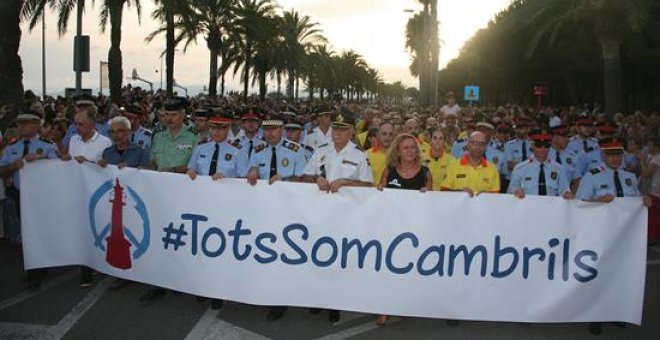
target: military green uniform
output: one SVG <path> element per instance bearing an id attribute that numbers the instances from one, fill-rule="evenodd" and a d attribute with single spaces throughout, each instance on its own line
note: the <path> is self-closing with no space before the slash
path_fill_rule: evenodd
<path id="1" fill-rule="evenodd" d="M 152 147 L 150 160 L 155 162 L 157 170 L 176 167 L 187 166 L 193 150 L 197 145 L 197 135 L 184 125 L 175 137 L 169 128 L 155 135 Z"/>

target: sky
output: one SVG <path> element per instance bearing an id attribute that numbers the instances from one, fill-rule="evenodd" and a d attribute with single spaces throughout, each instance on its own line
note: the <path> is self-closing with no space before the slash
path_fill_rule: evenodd
<path id="1" fill-rule="evenodd" d="M 408 20 L 413 14 L 405 10 L 419 11 L 423 6 L 416 0 L 277 0 L 281 11 L 294 9 L 318 23 L 335 52 L 352 49 L 363 57 L 370 65 L 378 70 L 383 80 L 387 82 L 401 81 L 408 86 L 415 86 L 418 82 L 409 73 L 410 56 L 405 48 L 405 27 Z M 143 78 L 153 82 L 155 90 L 161 87 L 161 54 L 165 47 L 164 37 L 160 36 L 148 44 L 143 39 L 160 25 L 149 16 L 155 7 L 152 1 L 142 0 L 142 15 L 139 21 L 134 8 L 125 9 L 123 19 L 122 47 L 125 82 L 145 87 L 149 85 L 128 79 L 133 69 Z M 485 27 L 494 15 L 507 7 L 511 0 L 438 0 L 439 29 L 441 42 L 440 69 L 459 55 L 460 47 L 479 29 Z M 73 71 L 73 38 L 75 34 L 75 12 L 71 17 L 67 33 L 59 37 L 56 27 L 56 14 L 48 12 L 46 20 L 46 57 L 47 93 L 62 94 L 64 87 L 74 87 L 75 75 Z M 201 36 L 196 45 L 191 45 L 186 51 L 178 50 L 175 57 L 175 79 L 177 83 L 189 89 L 190 94 L 195 94 L 208 83 L 209 65 L 209 53 Z M 90 72 L 83 74 L 83 88 L 99 88 L 99 61 L 106 61 L 109 47 L 109 32 L 101 33 L 98 23 L 99 1 L 95 1 L 97 6 L 87 8 L 83 22 L 83 34 L 90 35 Z M 42 32 L 40 23 L 31 33 L 26 24 L 22 24 L 23 33 L 20 50 L 24 69 L 24 87 L 41 95 L 42 81 Z M 226 87 L 238 90 L 242 89 L 239 80 L 228 76 Z M 276 90 L 276 81 L 269 81 L 269 91 Z"/>

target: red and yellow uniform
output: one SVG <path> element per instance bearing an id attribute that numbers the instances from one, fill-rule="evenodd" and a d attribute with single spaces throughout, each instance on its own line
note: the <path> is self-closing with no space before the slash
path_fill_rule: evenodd
<path id="1" fill-rule="evenodd" d="M 483 158 L 478 166 L 474 167 L 469 163 L 469 155 L 466 154 L 461 158 L 450 163 L 447 168 L 447 172 L 442 184 L 442 190 L 451 190 L 458 191 L 468 187 L 475 193 L 485 192 L 498 193 L 500 189 L 499 175 L 495 165 Z"/>
<path id="2" fill-rule="evenodd" d="M 447 169 L 450 163 L 454 161 L 455 159 L 451 154 L 445 151 L 441 157 L 437 159 L 431 156 L 430 150 L 423 154 L 423 164 L 428 167 L 431 173 L 433 181 L 433 191 L 440 191 L 444 178 L 446 177 Z"/>
<path id="3" fill-rule="evenodd" d="M 369 162 L 370 163 L 373 177 L 373 183 L 377 186 L 380 182 L 381 176 L 384 170 L 387 166 L 387 160 L 386 153 L 382 150 L 377 145 L 367 150 L 365 153 Z"/>

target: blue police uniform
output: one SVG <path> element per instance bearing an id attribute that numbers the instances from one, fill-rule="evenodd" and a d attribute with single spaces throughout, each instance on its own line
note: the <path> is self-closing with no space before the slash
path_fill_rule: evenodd
<path id="1" fill-rule="evenodd" d="M 247 155 L 238 141 L 230 143 L 226 140 L 220 143 L 213 141 L 199 145 L 194 149 L 190 160 L 188 164 L 188 169 L 192 169 L 200 175 L 208 176 L 210 173 L 214 153 L 217 145 L 218 151 L 216 162 L 216 174 L 221 174 L 229 178 L 245 177 L 247 173 L 249 163 Z"/>
<path id="2" fill-rule="evenodd" d="M 554 163 L 549 159 L 542 163 L 534 159 L 530 159 L 517 165 L 513 170 L 510 183 L 507 192 L 512 193 L 521 188 L 528 195 L 539 195 L 539 182 L 541 171 L 541 164 L 543 164 L 543 171 L 545 180 L 546 196 L 560 196 L 570 190 L 568 181 L 562 166 Z"/>
<path id="3" fill-rule="evenodd" d="M 305 157 L 306 162 L 310 160 L 314 152 L 314 148 L 310 146 L 302 144 L 300 144 L 303 150 Z"/>
<path id="4" fill-rule="evenodd" d="M 588 172 L 582 177 L 576 196 L 580 200 L 589 200 L 609 194 L 618 197 L 617 192 L 617 186 L 615 177 L 619 177 L 620 190 L 624 197 L 633 197 L 640 196 L 636 176 L 632 173 L 622 170 L 615 170 L 607 166 L 601 166 L 601 167 L 593 169 Z"/>
<path id="5" fill-rule="evenodd" d="M 254 154 L 256 148 L 266 145 L 266 142 L 260 137 L 258 132 L 254 137 L 250 138 L 244 135 L 239 138 L 238 140 L 243 147 L 242 150 L 244 152 L 248 155 L 249 160 Z"/>
<path id="6" fill-rule="evenodd" d="M 516 138 L 506 143 L 505 148 L 505 156 L 507 161 L 513 161 L 519 163 L 523 161 L 533 157 L 533 152 L 532 148 L 533 142 L 529 139 L 524 139 Z M 525 152 L 522 151 L 526 148 Z"/>
<path id="7" fill-rule="evenodd" d="M 496 146 L 492 146 L 492 144 L 489 144 L 486 150 L 485 155 L 488 161 L 492 162 L 497 168 L 500 175 L 506 175 L 509 173 L 507 167 L 506 159 L 504 153 L 497 148 Z"/>
<path id="8" fill-rule="evenodd" d="M 136 145 L 139 147 L 148 151 L 151 147 L 152 137 L 152 132 L 141 125 L 136 131 L 132 132 L 129 139 L 131 143 Z"/>
<path id="9" fill-rule="evenodd" d="M 147 165 L 149 160 L 149 156 L 147 151 L 137 145 L 133 144 L 129 144 L 128 148 L 123 151 L 118 150 L 116 144 L 107 148 L 103 151 L 102 158 L 110 164 L 117 165 L 124 162 L 126 163 L 128 167 L 132 167 L 136 168 L 138 167 Z"/>
<path id="10" fill-rule="evenodd" d="M 307 162 L 306 161 L 304 152 L 299 144 L 283 139 L 275 146 L 276 164 L 276 173 L 285 179 L 294 176 L 302 176 Z M 273 153 L 272 146 L 268 144 L 264 144 L 259 146 L 250 161 L 250 168 L 257 167 L 260 179 L 270 179 L 271 162 Z"/>
<path id="11" fill-rule="evenodd" d="M 465 139 L 458 139 L 452 144 L 451 153 L 453 157 L 458 159 L 461 158 L 466 151 L 466 149 L 468 142 L 468 138 L 463 138 Z"/>
<path id="12" fill-rule="evenodd" d="M 27 154 L 38 154 L 47 159 L 54 159 L 58 157 L 56 151 L 56 145 L 42 138 L 38 135 L 27 141 L 19 139 L 5 148 L 4 153 L 0 161 L 0 166 L 4 166 L 9 165 L 13 162 L 24 157 Z M 12 175 L 12 179 L 13 185 L 16 189 L 20 189 L 19 171 L 15 171 Z M 27 153 L 24 151 L 27 145 Z"/>
<path id="13" fill-rule="evenodd" d="M 582 177 L 582 160 L 576 153 L 571 150 L 567 149 L 562 150 L 558 151 L 553 147 L 549 149 L 548 158 L 554 162 L 560 164 L 563 168 L 567 178 L 569 182 L 575 179 Z"/>
<path id="14" fill-rule="evenodd" d="M 575 136 L 571 138 L 567 148 L 579 155 L 581 153 L 587 153 L 599 149 L 598 141 L 594 138 L 588 137 L 590 138 L 586 138 L 579 136 Z"/>

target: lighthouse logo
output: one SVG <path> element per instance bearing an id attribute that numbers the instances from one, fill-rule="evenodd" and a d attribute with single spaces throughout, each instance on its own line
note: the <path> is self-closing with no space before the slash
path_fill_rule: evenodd
<path id="1" fill-rule="evenodd" d="M 140 258 L 147 251 L 150 241 L 150 232 L 149 217 L 144 203 L 138 194 L 131 187 L 123 186 L 118 179 L 114 181 L 108 181 L 102 184 L 93 194 L 89 203 L 89 216 L 95 247 L 106 254 L 106 262 L 113 267 L 125 270 L 132 267 L 132 261 Z M 109 223 L 98 223 L 97 216 L 107 216 L 107 212 L 111 212 Z"/>

